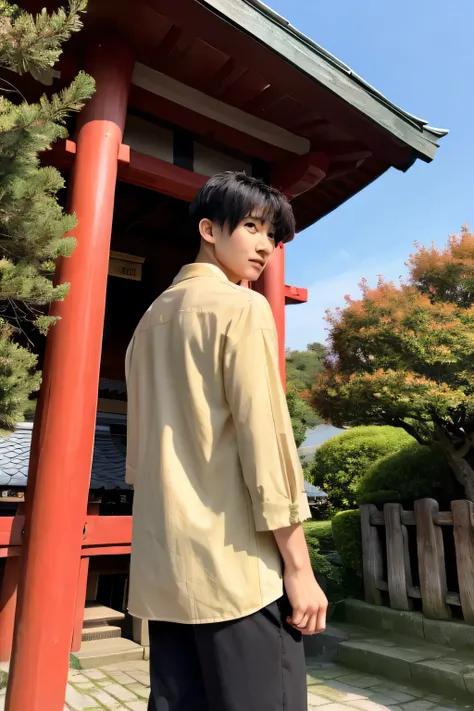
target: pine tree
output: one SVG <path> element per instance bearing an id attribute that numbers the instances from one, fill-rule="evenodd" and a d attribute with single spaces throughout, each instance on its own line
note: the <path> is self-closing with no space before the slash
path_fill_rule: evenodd
<path id="1" fill-rule="evenodd" d="M 39 153 L 49 149 L 55 141 L 68 137 L 65 120 L 69 112 L 78 112 L 94 90 L 94 80 L 81 71 L 68 87 L 50 97 L 43 95 L 38 103 L 29 103 L 9 80 L 0 75 L 0 427 L 9 431 L 22 419 L 29 406 L 31 394 L 38 390 L 41 381 L 35 354 L 17 341 L 27 322 L 45 335 L 54 320 L 46 315 L 48 303 L 66 298 L 69 288 L 68 284 L 53 285 L 52 278 L 57 257 L 70 257 L 75 245 L 74 237 L 66 236 L 76 225 L 76 216 L 66 214 L 58 202 L 58 191 L 65 186 L 63 178 L 54 167 L 41 167 Z M 0 0 L 0 68 L 19 74 L 30 72 L 35 79 L 42 79 L 51 72 L 62 51 L 62 44 L 83 26 L 80 17 L 88 0 L 70 0 L 68 8 L 49 14 L 44 9 L 38 16 L 33 16 L 4 0 Z"/>

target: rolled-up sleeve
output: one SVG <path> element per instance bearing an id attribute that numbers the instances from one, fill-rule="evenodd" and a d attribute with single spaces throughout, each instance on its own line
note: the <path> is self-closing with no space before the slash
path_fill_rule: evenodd
<path id="1" fill-rule="evenodd" d="M 225 346 L 224 367 L 224 380 L 226 396 L 231 412 L 237 435 L 239 453 L 243 474 L 252 501 L 256 530 L 261 531 L 275 530 L 299 523 L 311 517 L 304 485 L 303 473 L 292 431 L 291 422 L 279 373 L 276 330 L 268 302 L 255 293 L 251 300 L 230 326 Z"/>

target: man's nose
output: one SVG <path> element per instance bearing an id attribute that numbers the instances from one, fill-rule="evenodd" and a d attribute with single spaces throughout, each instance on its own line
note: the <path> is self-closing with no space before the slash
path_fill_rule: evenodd
<path id="1" fill-rule="evenodd" d="M 272 242 L 269 238 L 265 237 L 261 240 L 261 241 L 258 246 L 257 251 L 262 254 L 269 255 L 273 252 L 274 246 Z"/>

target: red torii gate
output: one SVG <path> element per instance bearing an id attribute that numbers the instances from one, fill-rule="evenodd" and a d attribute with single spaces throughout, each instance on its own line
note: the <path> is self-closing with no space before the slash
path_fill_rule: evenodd
<path id="1" fill-rule="evenodd" d="M 180 182 L 181 170 L 156 159 L 145 167 L 130 159 L 130 150 L 122 142 L 133 63 L 132 54 L 125 44 L 115 39 L 105 38 L 88 52 L 85 69 L 96 79 L 97 91 L 80 116 L 75 146 L 69 141 L 67 149 L 75 158 L 68 207 L 78 216 L 77 247 L 71 258 L 61 260 L 57 270 L 58 281 L 72 283 L 67 300 L 53 304 L 51 314 L 62 318 L 48 337 L 41 392 L 33 438 L 26 503 L 26 517 L 19 516 L 8 522 L 11 533 L 10 545 L 19 548 L 10 552 L 17 567 L 20 545 L 25 560 L 16 603 L 16 620 L 7 701 L 9 711 L 46 708 L 46 697 L 50 709 L 62 708 L 72 638 L 82 627 L 89 555 L 130 553 L 131 517 L 83 518 L 88 496 L 97 404 L 97 396 L 115 188 L 119 163 L 126 164 L 129 182 L 135 182 L 134 171 L 146 172 L 155 185 L 161 181 L 166 191 L 190 200 L 208 177 L 192 174 Z M 288 293 L 293 301 L 307 300 L 306 290 L 284 286 L 284 250 L 282 245 L 275 253 L 256 287 L 269 300 L 277 325 L 281 374 L 285 381 L 285 300 Z M 4 594 L 8 599 L 4 612 L 3 640 L 8 646 L 14 602 L 11 589 L 6 585 Z M 73 410 L 82 414 L 80 423 L 73 415 Z M 24 538 L 19 530 L 25 520 Z"/>
<path id="2" fill-rule="evenodd" d="M 82 619 L 89 557 L 106 553 L 130 552 L 131 517 L 99 517 L 94 507 L 87 508 L 94 435 L 115 186 L 117 179 L 190 201 L 207 177 L 122 144 L 137 51 L 141 56 L 140 31 L 156 50 L 144 20 L 128 29 L 128 14 L 118 6 L 108 9 L 99 2 L 91 4 L 91 34 L 85 34 L 84 68 L 96 78 L 97 92 L 79 117 L 75 140 L 67 142 L 54 153 L 55 165 L 73 164 L 69 185 L 69 208 L 78 215 L 77 247 L 72 257 L 59 261 L 57 278 L 72 285 L 66 301 L 52 305 L 52 314 L 62 318 L 48 336 L 42 388 L 34 428 L 25 510 L 12 519 L 0 519 L 0 548 L 9 558 L 1 592 L 0 653 L 9 645 L 15 606 L 15 583 L 21 549 L 21 565 L 6 711 L 62 711 L 71 644 L 75 644 Z M 269 157 L 271 181 L 294 200 L 299 227 L 307 226 L 371 182 L 392 165 L 405 169 L 418 157 L 430 160 L 434 155 L 437 134 L 398 110 L 368 87 L 351 85 L 341 64 L 339 85 L 328 80 L 336 62 L 325 59 L 329 68 L 317 78 L 306 59 L 304 69 L 285 57 L 284 44 L 278 47 L 279 36 L 296 42 L 291 26 L 280 25 L 263 6 L 255 12 L 256 0 L 226 0 L 199 2 L 192 0 L 149 0 L 137 3 L 134 12 L 143 19 L 150 8 L 172 23 L 161 39 L 169 55 L 184 35 L 188 38 L 179 51 L 185 56 L 193 33 L 199 33 L 209 47 L 214 40 L 221 55 L 228 47 L 261 68 L 266 57 L 272 84 L 259 89 L 248 116 L 267 110 L 292 91 L 302 107 L 297 117 L 282 111 L 278 121 L 292 129 L 292 137 L 307 140 L 308 150 L 297 157 L 259 138 L 225 126 L 224 118 L 198 121 L 194 112 L 160 99 L 158 114 L 205 135 L 211 125 L 218 125 L 222 143 L 234 147 L 239 140 L 249 155 Z M 277 249 L 256 288 L 268 298 L 277 324 L 281 372 L 284 379 L 285 304 L 307 300 L 306 290 L 284 285 L 284 248 Z M 215 72 L 215 81 L 228 88 L 245 76 L 232 57 Z M 122 36 L 103 34 L 104 13 L 117 26 L 121 24 Z M 145 109 L 159 105 L 148 96 Z M 141 102 L 144 94 L 134 90 L 134 101 Z M 240 21 L 237 15 L 240 8 L 248 14 Z M 222 21 L 222 6 L 226 8 L 226 21 Z"/>

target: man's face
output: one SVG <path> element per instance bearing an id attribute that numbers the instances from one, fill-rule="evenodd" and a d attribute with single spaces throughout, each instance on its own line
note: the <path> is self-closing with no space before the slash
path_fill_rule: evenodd
<path id="1" fill-rule="evenodd" d="M 240 222 L 231 235 L 226 224 L 223 229 L 215 223 L 211 223 L 212 227 L 212 241 L 217 264 L 224 272 L 231 281 L 236 283 L 243 280 L 254 281 L 258 279 L 266 265 L 270 256 L 275 249 L 274 228 L 270 222 L 264 222 L 256 216 L 250 215 Z"/>

